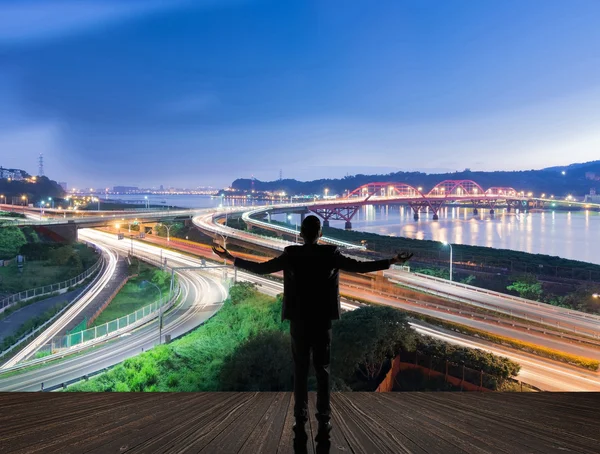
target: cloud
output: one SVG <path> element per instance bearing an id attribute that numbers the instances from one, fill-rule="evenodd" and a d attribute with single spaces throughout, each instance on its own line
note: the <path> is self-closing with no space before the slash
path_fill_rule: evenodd
<path id="1" fill-rule="evenodd" d="M 75 34 L 92 28 L 130 19 L 136 17 L 188 5 L 201 6 L 207 6 L 217 4 L 217 0 L 205 0 L 201 2 L 193 2 L 186 0 L 98 0 L 93 1 L 65 0 L 9 0 L 0 3 L 0 44 L 29 42 Z"/>

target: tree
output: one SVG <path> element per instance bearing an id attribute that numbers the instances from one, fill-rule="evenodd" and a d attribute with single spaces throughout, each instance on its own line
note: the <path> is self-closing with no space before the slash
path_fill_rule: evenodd
<path id="1" fill-rule="evenodd" d="M 600 295 L 600 284 L 594 283 L 586 283 L 577 287 L 575 291 L 564 296 L 561 300 L 561 305 L 580 311 L 592 313 L 600 313 L 600 297 L 592 295 Z"/>
<path id="2" fill-rule="evenodd" d="M 365 379 L 370 382 L 378 378 L 386 362 L 391 359 L 402 350 L 412 351 L 415 347 L 416 334 L 409 325 L 404 313 L 391 307 L 377 306 L 365 306 L 343 315 L 341 319 L 333 325 L 332 358 L 332 369 L 334 374 L 348 382 L 352 382 L 357 373 Z"/>
<path id="3" fill-rule="evenodd" d="M 510 291 L 516 291 L 522 299 L 523 298 L 538 301 L 542 300 L 543 292 L 542 285 L 537 279 L 535 275 L 528 274 L 522 276 L 516 281 L 511 284 L 506 288 Z"/>
<path id="4" fill-rule="evenodd" d="M 225 359 L 220 374 L 221 391 L 291 391 L 293 387 L 293 371 L 292 367 L 290 339 L 289 335 L 280 331 L 269 331 L 252 337 L 236 349 L 234 353 Z"/>
<path id="5" fill-rule="evenodd" d="M 18 254 L 21 247 L 27 243 L 27 239 L 19 227 L 2 227 L 0 230 L 0 258 L 8 259 L 13 258 Z"/>

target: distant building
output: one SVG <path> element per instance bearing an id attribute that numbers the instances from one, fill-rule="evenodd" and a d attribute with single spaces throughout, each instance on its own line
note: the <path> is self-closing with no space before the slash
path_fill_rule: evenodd
<path id="1" fill-rule="evenodd" d="M 597 193 L 595 188 L 591 188 L 589 194 L 585 196 L 584 201 L 584 203 L 600 203 L 600 195 L 598 194 Z"/>
<path id="2" fill-rule="evenodd" d="M 114 186 L 113 188 L 113 192 L 116 193 L 127 193 L 140 191 L 138 187 L 126 186 Z"/>
<path id="3" fill-rule="evenodd" d="M 585 174 L 585 178 L 589 180 L 598 181 L 600 181 L 600 175 L 599 175 L 594 172 L 586 172 Z"/>
<path id="4" fill-rule="evenodd" d="M 59 182 L 59 187 L 60 185 L 62 189 L 66 192 L 68 191 L 68 187 L 66 182 Z"/>
<path id="5" fill-rule="evenodd" d="M 162 184 L 160 186 L 160 191 L 164 191 L 164 188 Z"/>
<path id="6" fill-rule="evenodd" d="M 0 178 L 6 179 L 19 180 L 23 180 L 24 176 L 25 172 L 19 169 L 8 169 L 1 167 L 0 168 Z"/>

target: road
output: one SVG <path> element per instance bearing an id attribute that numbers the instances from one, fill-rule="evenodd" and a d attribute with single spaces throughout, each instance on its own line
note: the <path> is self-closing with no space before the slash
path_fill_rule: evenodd
<path id="1" fill-rule="evenodd" d="M 81 295 L 59 318 L 46 329 L 33 341 L 0 367 L 0 370 L 8 368 L 33 355 L 39 348 L 64 330 L 73 319 L 86 307 L 111 279 L 116 267 L 118 257 L 112 249 L 101 245 L 97 245 L 106 258 L 106 263 L 101 275 L 86 292 Z"/>
<path id="2" fill-rule="evenodd" d="M 6 377 L 0 376 L 0 391 L 40 391 L 42 381 L 47 388 L 111 366 L 156 346 L 158 339 L 158 321 L 154 320 L 126 335 L 95 347 L 79 355 L 66 358 L 58 362 L 51 362 L 40 368 Z M 163 335 L 167 334 L 174 338 L 182 335 L 200 325 L 214 314 L 220 307 L 226 295 L 226 289 L 222 282 L 222 269 L 217 272 L 209 271 L 182 270 L 179 274 L 183 297 L 181 304 L 165 314 L 163 322 Z M 100 244 L 104 247 L 125 251 L 129 249 L 129 242 L 117 241 L 115 236 L 92 231 L 81 231 L 82 239 Z M 201 265 L 200 260 L 190 260 L 187 256 L 169 251 L 162 251 L 172 266 L 188 267 Z M 160 254 L 160 248 L 136 242 L 135 247 L 138 252 L 158 258 Z"/>
<path id="3" fill-rule="evenodd" d="M 0 378 L 0 391 L 26 391 L 39 390 L 42 380 L 46 387 L 116 364 L 156 345 L 157 330 L 156 321 L 136 330 L 129 336 L 120 338 L 76 357 L 66 359 L 58 363 L 12 377 Z M 478 348 L 511 358 L 523 366 L 518 378 L 525 382 L 545 390 L 560 391 L 600 391 L 600 374 L 582 370 L 547 359 L 519 352 L 484 341 L 450 332 L 440 328 L 422 326 L 415 324 L 415 328 L 420 332 L 440 338 L 452 343 Z M 218 310 L 220 302 L 224 296 L 223 289 L 220 283 L 223 271 L 218 271 L 216 276 L 194 271 L 183 271 L 180 278 L 185 300 L 184 306 L 166 315 L 163 333 L 175 336 L 182 334 L 199 325 Z M 114 234 L 88 230 L 81 230 L 82 238 L 99 243 L 106 247 L 119 248 L 125 251 L 130 248 L 130 241 L 119 241 Z M 261 292 L 274 296 L 282 292 L 282 284 L 277 281 L 239 271 L 236 278 L 257 283 Z M 162 254 L 170 266 L 201 266 L 201 260 L 172 251 L 163 250 Z M 158 257 L 160 253 L 160 248 L 134 240 L 134 252 Z M 359 307 L 355 304 L 344 300 L 343 309 L 350 310 Z"/>
<path id="4" fill-rule="evenodd" d="M 549 326 L 566 329 L 600 338 L 600 316 L 518 298 L 487 292 L 472 286 L 458 285 L 453 285 L 446 281 L 397 270 L 389 270 L 384 273 L 389 279 L 416 290 L 432 293 L 437 292 L 451 298 L 459 298 L 470 301 L 469 304 L 479 307 L 503 311 L 512 315 L 524 316 L 533 321 L 543 323 Z"/>

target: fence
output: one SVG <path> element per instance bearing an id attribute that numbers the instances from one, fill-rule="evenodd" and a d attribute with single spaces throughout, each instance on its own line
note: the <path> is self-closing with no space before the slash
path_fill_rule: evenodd
<path id="1" fill-rule="evenodd" d="M 0 314 L 9 307 L 18 303 L 29 299 L 46 295 L 64 290 L 79 284 L 92 275 L 103 266 L 103 259 L 101 256 L 96 263 L 79 275 L 68 280 L 62 282 L 39 287 L 27 290 L 11 295 L 0 300 Z"/>
<path id="2" fill-rule="evenodd" d="M 173 295 L 169 301 L 161 306 L 158 300 L 132 313 L 98 326 L 86 329 L 72 334 L 68 334 L 57 339 L 53 339 L 51 343 L 38 351 L 50 350 L 53 354 L 58 351 L 85 344 L 100 338 L 107 338 L 114 334 L 118 334 L 123 328 L 131 329 L 159 316 L 159 310 L 162 314 L 173 305 L 179 296 L 179 284 L 173 290 Z"/>
<path id="3" fill-rule="evenodd" d="M 455 387 L 468 391 L 487 391 L 499 389 L 507 379 L 487 373 L 483 371 L 467 367 L 463 364 L 454 363 L 444 358 L 426 355 L 418 351 L 413 352 L 403 352 L 401 362 L 400 355 L 397 356 L 399 363 L 397 367 L 400 371 L 405 370 L 420 370 L 429 381 L 433 378 L 443 378 L 445 382 L 450 384 Z M 398 375 L 396 375 L 395 380 L 397 384 Z"/>

